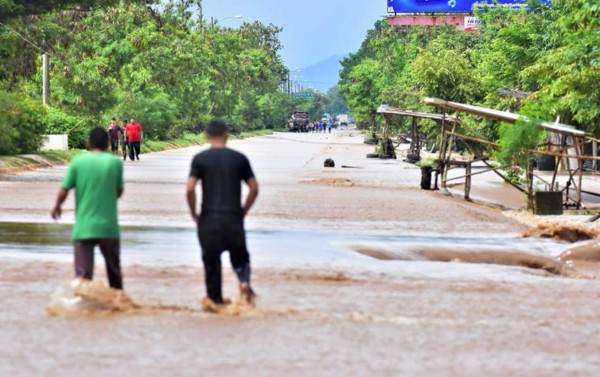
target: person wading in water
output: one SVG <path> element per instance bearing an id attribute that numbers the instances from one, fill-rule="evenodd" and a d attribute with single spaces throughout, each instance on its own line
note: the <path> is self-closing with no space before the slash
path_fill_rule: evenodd
<path id="1" fill-rule="evenodd" d="M 53 219 L 58 220 L 62 213 L 61 207 L 67 197 L 69 190 L 74 189 L 76 201 L 75 212 L 75 223 L 73 230 L 75 277 L 92 280 L 94 271 L 94 247 L 98 244 L 104 257 L 110 287 L 119 290 L 123 289 L 122 275 L 120 264 L 120 231 L 117 212 L 117 202 L 124 190 L 123 175 L 123 164 L 121 160 L 107 152 L 109 145 L 109 135 L 102 127 L 97 127 L 91 130 L 89 138 L 89 147 L 92 152 L 75 156 L 70 163 L 58 194 L 55 206 L 51 213 Z"/>
<path id="2" fill-rule="evenodd" d="M 208 298 L 215 304 L 220 305 L 224 303 L 222 295 L 221 253 L 228 250 L 232 266 L 239 280 L 241 299 L 251 304 L 254 294 L 250 284 L 250 260 L 245 238 L 244 219 L 258 196 L 258 185 L 248 159 L 242 154 L 226 147 L 230 128 L 223 122 L 218 120 L 213 120 L 207 125 L 206 134 L 211 148 L 198 154 L 193 158 L 187 186 L 187 200 L 192 218 L 197 224 L 197 229 L 205 272 L 205 281 Z M 200 217 L 198 215 L 196 189 L 198 181 L 202 183 L 202 200 Z M 248 184 L 249 192 L 243 205 L 241 203 L 241 182 Z"/>

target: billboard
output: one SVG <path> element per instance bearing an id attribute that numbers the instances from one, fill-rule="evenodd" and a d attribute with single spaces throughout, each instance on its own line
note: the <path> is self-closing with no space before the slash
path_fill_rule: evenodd
<path id="1" fill-rule="evenodd" d="M 473 31 L 477 31 L 481 25 L 481 20 L 475 17 L 467 16 L 464 19 L 464 31 L 469 31 L 467 32 Z"/>
<path id="2" fill-rule="evenodd" d="M 468 13 L 472 12 L 473 6 L 479 4 L 485 4 L 494 5 L 494 0 L 481 0 L 477 1 L 469 0 L 387 0 L 388 4 L 388 13 Z M 495 0 L 500 6 L 517 7 L 515 8 L 527 6 L 527 0 Z"/>

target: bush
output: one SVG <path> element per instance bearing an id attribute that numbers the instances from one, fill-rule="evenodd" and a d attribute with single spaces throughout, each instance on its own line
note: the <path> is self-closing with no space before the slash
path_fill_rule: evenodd
<path id="1" fill-rule="evenodd" d="M 415 165 L 419 167 L 430 167 L 433 169 L 438 169 L 439 165 L 435 162 L 435 158 L 431 157 L 427 157 L 429 158 L 424 158 L 417 161 Z"/>
<path id="2" fill-rule="evenodd" d="M 45 132 L 48 134 L 67 134 L 68 138 L 69 148 L 81 149 L 85 149 L 89 136 L 89 131 L 95 124 L 95 122 L 89 119 L 76 117 L 68 114 L 59 109 L 49 108 L 47 112 L 47 116 L 45 120 Z"/>
<path id="3" fill-rule="evenodd" d="M 189 124 L 181 129 L 175 130 L 169 134 L 169 131 L 173 125 L 177 123 L 177 107 L 173 99 L 161 89 L 156 87 L 152 87 L 145 92 L 136 94 L 132 96 L 127 92 L 119 93 L 118 100 L 118 104 L 104 113 L 102 118 L 109 119 L 114 116 L 120 119 L 130 119 L 133 115 L 143 128 L 144 136 L 145 140 L 164 140 L 174 137 L 179 137 L 188 130 Z"/>
<path id="4" fill-rule="evenodd" d="M 45 130 L 44 121 L 46 114 L 46 110 L 43 106 L 24 96 L 19 94 L 0 92 L 0 127 L 0 155 L 7 155 L 33 153 L 37 152 L 43 143 L 43 135 Z"/>

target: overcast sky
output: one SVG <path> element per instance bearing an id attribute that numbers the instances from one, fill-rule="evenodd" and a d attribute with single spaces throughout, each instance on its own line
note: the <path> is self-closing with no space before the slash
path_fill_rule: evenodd
<path id="1" fill-rule="evenodd" d="M 306 0 L 302 1 L 290 0 L 203 0 L 204 14 L 208 20 L 211 16 L 221 21 L 221 25 L 234 27 L 242 22 L 232 18 L 223 19 L 235 15 L 242 15 L 244 20 L 249 22 L 258 20 L 266 24 L 271 23 L 284 28 L 279 38 L 285 47 L 281 53 L 287 66 L 292 69 L 296 67 L 305 67 L 336 54 L 346 54 L 357 50 L 365 36 L 368 29 L 372 27 L 375 21 L 386 14 L 386 0 Z"/>

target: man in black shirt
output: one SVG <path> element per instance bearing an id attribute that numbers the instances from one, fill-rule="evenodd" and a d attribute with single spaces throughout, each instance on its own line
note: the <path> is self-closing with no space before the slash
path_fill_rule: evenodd
<path id="1" fill-rule="evenodd" d="M 245 239 L 244 218 L 254 203 L 258 194 L 258 185 L 248 160 L 244 155 L 226 147 L 228 136 L 228 126 L 222 121 L 214 120 L 207 125 L 206 134 L 211 148 L 196 155 L 193 159 L 187 186 L 187 200 L 191 214 L 197 226 L 205 272 L 205 279 L 208 298 L 216 304 L 223 304 L 221 269 L 221 255 L 224 250 L 229 251 L 231 263 L 240 283 L 240 292 L 243 300 L 251 304 L 254 293 L 250 285 L 250 261 Z M 202 187 L 202 198 L 201 213 L 198 218 L 196 200 L 196 186 L 200 179 Z M 241 203 L 241 184 L 243 180 L 250 189 L 243 207 Z"/>

